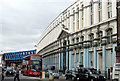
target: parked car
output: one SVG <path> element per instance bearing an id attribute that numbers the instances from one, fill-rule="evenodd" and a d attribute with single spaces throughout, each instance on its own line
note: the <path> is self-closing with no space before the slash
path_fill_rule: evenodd
<path id="1" fill-rule="evenodd" d="M 59 79 L 59 73 L 54 70 L 44 70 L 45 74 L 45 77 L 48 78 L 49 78 L 49 73 L 53 73 L 54 78 Z"/>
<path id="2" fill-rule="evenodd" d="M 75 75 L 79 78 L 79 81 L 105 81 L 106 80 L 104 76 L 100 74 L 99 73 L 97 70 L 98 69 L 88 68 L 80 68 L 82 69 L 78 69 L 78 74 Z"/>
<path id="3" fill-rule="evenodd" d="M 15 73 L 15 68 L 13 67 L 7 67 L 6 72 L 6 76 L 12 75 L 12 77 Z"/>
<path id="4" fill-rule="evenodd" d="M 52 71 L 54 78 L 55 79 L 59 79 L 59 74 L 56 70 L 52 70 Z"/>
<path id="5" fill-rule="evenodd" d="M 78 71 L 72 70 L 67 70 L 65 73 L 65 79 L 68 80 L 66 79 L 71 79 L 75 81 L 77 80 L 77 78 L 76 74 L 78 74 Z"/>

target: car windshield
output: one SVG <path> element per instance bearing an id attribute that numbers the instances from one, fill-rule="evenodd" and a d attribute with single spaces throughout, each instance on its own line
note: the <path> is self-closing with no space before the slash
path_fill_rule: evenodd
<path id="1" fill-rule="evenodd" d="M 93 74 L 99 74 L 99 72 L 95 69 L 90 69 L 90 72 Z"/>
<path id="2" fill-rule="evenodd" d="M 13 70 L 13 67 L 7 67 L 7 70 Z"/>

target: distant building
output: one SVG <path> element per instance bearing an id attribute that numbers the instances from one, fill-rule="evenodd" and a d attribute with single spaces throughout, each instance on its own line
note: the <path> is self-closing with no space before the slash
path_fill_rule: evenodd
<path id="1" fill-rule="evenodd" d="M 0 67 L 2 67 L 2 66 L 3 60 L 2 62 L 3 58 L 2 60 L 3 57 L 3 54 L 0 54 Z"/>
<path id="2" fill-rule="evenodd" d="M 94 68 L 99 70 L 105 75 L 108 71 L 116 62 L 116 53 L 115 48 L 117 45 L 117 23 L 116 4 L 116 0 L 77 0 L 77 1 L 66 9 L 61 13 L 59 15 L 48 27 L 45 31 L 41 36 L 37 45 L 37 53 L 43 55 L 43 59 L 44 69 L 50 69 L 54 65 L 56 70 L 63 70 L 63 73 L 66 69 L 69 70 L 75 69 L 81 65 L 82 65 L 86 68 Z"/>
<path id="3" fill-rule="evenodd" d="M 3 56 L 4 61 L 6 62 L 6 66 L 15 66 L 15 64 L 20 64 L 20 66 L 23 60 L 23 57 L 28 55 L 35 54 L 36 54 L 36 51 L 34 50 L 27 50 L 29 51 L 24 51 L 12 52 L 4 53 Z"/>

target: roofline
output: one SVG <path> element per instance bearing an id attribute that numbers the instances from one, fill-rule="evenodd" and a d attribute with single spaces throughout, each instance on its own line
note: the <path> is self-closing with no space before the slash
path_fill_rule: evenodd
<path id="1" fill-rule="evenodd" d="M 12 52 L 2 53 L 5 54 L 16 53 L 22 52 L 26 52 L 37 51 L 35 50 L 30 50 L 26 51 L 22 51 Z"/>
<path id="2" fill-rule="evenodd" d="M 43 32 L 45 32 L 54 21 L 58 18 L 60 18 L 58 17 L 62 14 L 75 4 L 79 1 L 81 0 L 78 0 L 73 3 L 73 4 L 66 8 L 54 19 L 53 20 L 46 28 Z M 45 38 L 48 33 L 44 35 L 41 39 L 41 41 L 40 39 L 37 43 L 37 46 L 43 39 L 44 38 Z M 54 28 L 52 28 L 49 32 L 53 29 Z M 42 35 L 42 34 L 41 33 L 41 35 Z M 41 37 L 41 36 L 40 35 L 40 37 Z"/>
<path id="3" fill-rule="evenodd" d="M 23 56 L 23 58 L 25 58 L 29 56 L 36 55 L 40 55 L 38 54 L 30 54 L 32 55 Z M 40 56 L 42 56 L 41 54 Z"/>

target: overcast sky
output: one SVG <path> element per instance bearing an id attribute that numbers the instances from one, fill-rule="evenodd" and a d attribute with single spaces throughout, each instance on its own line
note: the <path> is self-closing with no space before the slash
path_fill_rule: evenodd
<path id="1" fill-rule="evenodd" d="M 64 10 L 69 6 L 77 0 L 0 0 L 0 51 L 6 52 L 10 51 L 29 50 L 36 48 L 33 46 L 36 45 L 37 41 L 38 41 L 41 34 L 52 21 Z"/>

